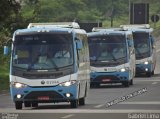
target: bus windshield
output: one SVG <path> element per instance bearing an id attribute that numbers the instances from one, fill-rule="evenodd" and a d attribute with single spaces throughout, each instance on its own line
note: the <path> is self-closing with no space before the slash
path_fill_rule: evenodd
<path id="1" fill-rule="evenodd" d="M 19 35 L 15 36 L 15 40 L 13 43 L 12 63 L 14 68 L 15 67 L 29 70 L 41 70 L 58 69 L 64 67 L 66 67 L 73 64 L 73 61 L 72 38 L 71 34 L 48 34 L 42 33 L 44 34 L 37 34 Z"/>
<path id="2" fill-rule="evenodd" d="M 134 43 L 135 48 L 136 52 L 135 51 L 136 59 L 140 59 L 145 58 L 150 56 L 150 51 L 149 38 L 149 34 L 147 33 L 133 33 Z"/>
<path id="3" fill-rule="evenodd" d="M 125 36 L 123 35 L 106 35 L 108 36 L 103 36 L 91 37 L 89 38 L 89 42 L 90 58 L 91 66 L 103 66 L 105 65 L 110 66 L 114 66 L 126 63 L 127 61 L 127 50 Z"/>

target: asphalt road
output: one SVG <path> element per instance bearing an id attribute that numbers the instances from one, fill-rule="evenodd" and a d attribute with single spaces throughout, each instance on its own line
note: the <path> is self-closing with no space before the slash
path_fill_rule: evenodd
<path id="1" fill-rule="evenodd" d="M 160 119 L 160 42 L 157 42 L 157 63 L 156 67 L 155 74 L 154 76 L 149 78 L 144 76 L 141 76 L 134 78 L 134 85 L 129 87 L 130 88 L 125 88 L 122 86 L 117 84 L 115 85 L 102 85 L 101 87 L 97 88 L 90 89 L 86 101 L 86 105 L 84 106 L 80 106 L 76 109 L 71 109 L 69 104 L 68 103 L 58 104 L 45 104 L 47 105 L 42 104 L 37 108 L 25 108 L 22 110 L 16 110 L 14 106 L 14 104 L 11 100 L 10 95 L 9 93 L 0 94 L 0 119 L 99 119 L 154 119 Z M 113 101 L 118 101 L 116 102 Z"/>

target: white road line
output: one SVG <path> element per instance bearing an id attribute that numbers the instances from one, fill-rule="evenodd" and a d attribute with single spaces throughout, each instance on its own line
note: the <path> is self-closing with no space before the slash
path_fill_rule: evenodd
<path id="1" fill-rule="evenodd" d="M 154 85 L 158 83 L 159 82 L 153 82 L 152 84 Z"/>
<path id="2" fill-rule="evenodd" d="M 0 96 L 4 96 L 9 94 L 7 90 L 2 90 L 2 92 L 1 90 L 2 94 L 0 94 Z"/>
<path id="3" fill-rule="evenodd" d="M 71 114 L 67 115 L 63 117 L 60 118 L 65 119 L 75 116 L 74 115 L 74 114 Z"/>
<path id="4" fill-rule="evenodd" d="M 153 110 L 137 109 L 107 109 L 109 108 L 101 109 L 61 109 L 53 110 L 51 109 L 47 110 L 49 109 L 45 110 L 33 110 L 35 111 L 31 110 L 18 110 L 18 111 L 13 108 L 8 108 L 10 109 L 6 108 L 8 109 L 0 109 L 0 112 L 3 113 L 24 113 L 22 114 L 27 113 L 41 113 L 43 114 L 54 113 L 58 114 L 56 113 L 63 114 L 61 113 L 65 114 L 72 113 L 72 115 L 74 116 L 73 114 L 82 113 L 160 113 L 160 112 L 159 108 L 158 110 Z M 65 115 L 68 116 L 70 115 Z"/>
<path id="5" fill-rule="evenodd" d="M 137 82 L 143 82 L 141 81 L 145 82 L 146 81 L 147 82 L 152 81 L 153 82 L 154 81 L 159 82 L 160 80 L 160 79 L 139 79 L 141 80 L 135 79 L 137 80 L 133 80 Z"/>
<path id="6" fill-rule="evenodd" d="M 0 94 L 0 96 L 4 96 L 8 94 L 6 94 Z"/>
<path id="7" fill-rule="evenodd" d="M 149 105 L 153 105 L 151 104 L 156 105 L 160 105 L 160 101 L 144 101 L 146 102 L 142 101 L 144 102 L 122 102 L 118 104 L 136 104 Z"/>
<path id="8" fill-rule="evenodd" d="M 104 106 L 104 104 L 102 104 L 94 106 L 94 108 L 99 108 Z"/>

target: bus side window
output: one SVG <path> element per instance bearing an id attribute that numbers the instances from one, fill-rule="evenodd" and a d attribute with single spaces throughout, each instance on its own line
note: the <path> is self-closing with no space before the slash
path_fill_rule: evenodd
<path id="1" fill-rule="evenodd" d="M 85 51 L 84 48 L 85 48 L 84 37 L 83 36 L 85 35 L 81 34 L 77 34 L 77 38 L 76 39 L 79 43 L 79 40 L 82 44 L 81 43 L 82 47 L 81 45 L 82 48 L 81 49 L 77 49 L 77 61 L 78 59 L 77 63 L 78 65 L 83 62 L 84 62 Z"/>
<path id="2" fill-rule="evenodd" d="M 151 35 L 150 37 L 151 41 L 151 46 L 153 50 L 155 48 L 155 44 L 154 39 Z"/>
<path id="3" fill-rule="evenodd" d="M 134 48 L 134 44 L 132 39 L 128 39 L 129 47 L 129 52 L 131 55 L 135 53 Z"/>

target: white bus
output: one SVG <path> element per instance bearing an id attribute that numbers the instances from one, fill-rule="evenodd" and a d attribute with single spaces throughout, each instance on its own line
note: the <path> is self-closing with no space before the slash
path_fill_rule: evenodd
<path id="1" fill-rule="evenodd" d="M 121 83 L 126 87 L 128 87 L 133 84 L 133 79 L 135 75 L 135 57 L 133 41 L 132 32 L 130 31 L 118 31 L 114 29 L 104 29 L 102 28 L 95 32 L 88 33 L 89 48 L 90 56 L 91 73 L 90 74 L 91 79 L 90 80 L 90 86 L 93 87 L 98 86 L 103 83 L 103 84 L 110 83 Z"/>
<path id="2" fill-rule="evenodd" d="M 148 24 L 143 24 L 145 25 L 121 25 L 122 28 L 127 30 L 132 31 L 133 35 L 135 49 L 136 59 L 136 74 L 146 74 L 146 76 L 151 77 L 149 76 L 154 75 L 154 72 L 156 64 L 156 52 L 155 41 L 152 34 L 153 30 Z"/>
<path id="3" fill-rule="evenodd" d="M 58 24 L 50 23 L 31 23 L 27 29 L 23 29 L 15 31 L 13 38 L 11 58 L 10 71 L 10 86 L 11 96 L 15 104 L 15 109 L 22 109 L 22 103 L 26 107 L 37 107 L 39 103 L 45 103 L 70 102 L 71 108 L 76 108 L 80 105 L 85 105 L 85 97 L 87 96 L 87 92 L 89 88 L 90 70 L 88 43 L 87 39 L 87 35 L 85 31 L 79 28 L 77 23 L 56 23 Z M 5 52 L 7 49 L 5 46 Z"/>

